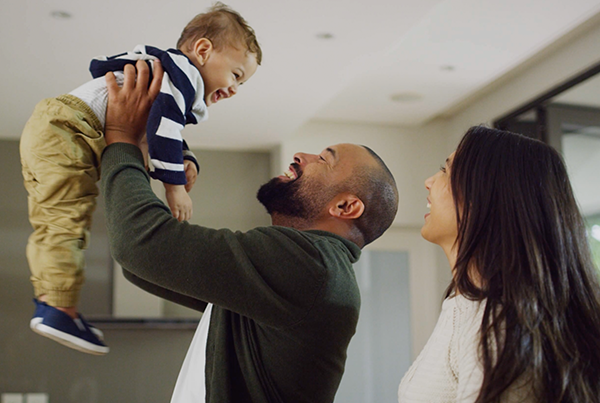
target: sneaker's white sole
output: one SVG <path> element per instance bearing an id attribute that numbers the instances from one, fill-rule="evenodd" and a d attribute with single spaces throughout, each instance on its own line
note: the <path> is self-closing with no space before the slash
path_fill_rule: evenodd
<path id="1" fill-rule="evenodd" d="M 30 322 L 30 326 L 33 331 L 43 336 L 51 339 L 63 345 L 84 353 L 95 355 L 104 355 L 111 351 L 109 347 L 98 346 L 86 341 L 73 336 L 69 334 L 50 327 L 41 323 L 43 319 L 41 318 L 33 318 Z"/>

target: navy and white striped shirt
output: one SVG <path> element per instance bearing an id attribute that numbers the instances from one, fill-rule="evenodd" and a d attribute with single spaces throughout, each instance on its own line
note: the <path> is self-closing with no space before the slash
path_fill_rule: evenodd
<path id="1" fill-rule="evenodd" d="M 198 70 L 182 52 L 176 49 L 169 49 L 165 51 L 154 47 L 143 45 L 137 45 L 133 51 L 109 57 L 102 56 L 94 58 L 90 65 L 90 71 L 94 78 L 103 77 L 107 72 L 123 71 L 125 64 L 134 64 L 139 60 L 147 60 L 152 70 L 151 60 L 159 59 L 165 71 L 160 92 L 153 104 L 150 111 L 147 126 L 147 140 L 149 148 L 150 160 L 153 167 L 151 173 L 152 177 L 167 183 L 178 185 L 186 184 L 186 178 L 183 165 L 184 155 L 189 150 L 182 137 L 181 130 L 188 124 L 196 124 L 208 118 L 207 107 L 204 101 L 204 83 Z M 194 158 L 187 158 L 193 161 L 197 164 Z"/>

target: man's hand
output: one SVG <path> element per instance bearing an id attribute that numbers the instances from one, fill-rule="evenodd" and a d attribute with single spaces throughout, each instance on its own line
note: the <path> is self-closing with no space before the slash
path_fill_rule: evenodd
<path id="1" fill-rule="evenodd" d="M 190 220 L 192 216 L 192 201 L 185 189 L 185 185 L 175 185 L 164 183 L 166 200 L 173 215 L 180 222 Z"/>
<path id="2" fill-rule="evenodd" d="M 107 145 L 117 142 L 129 143 L 138 146 L 145 133 L 146 124 L 151 105 L 159 94 L 163 75 L 163 70 L 160 62 L 154 61 L 154 73 L 152 82 L 148 85 L 150 74 L 150 70 L 145 61 L 140 60 L 135 65 L 125 65 L 123 86 L 119 87 L 113 72 L 107 73 L 105 77 L 108 90 L 108 102 L 106 114 L 105 137 Z"/>
<path id="3" fill-rule="evenodd" d="M 198 173 L 197 168 L 195 163 L 189 160 L 185 159 L 184 162 L 184 169 L 186 177 L 187 183 L 185 186 L 185 191 L 190 192 L 194 185 L 197 178 Z"/>

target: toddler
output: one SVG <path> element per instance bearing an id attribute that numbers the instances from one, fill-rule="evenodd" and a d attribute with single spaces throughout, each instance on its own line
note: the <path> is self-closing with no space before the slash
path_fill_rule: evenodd
<path id="1" fill-rule="evenodd" d="M 42 101 L 37 105 L 22 134 L 20 146 L 24 183 L 28 192 L 29 218 L 34 230 L 29 239 L 26 250 L 37 307 L 29 325 L 35 332 L 83 352 L 102 356 L 110 350 L 104 343 L 102 332 L 89 324 L 77 310 L 80 290 L 83 283 L 84 252 L 89 242 L 89 231 L 98 193 L 96 185 L 100 175 L 100 160 L 105 144 L 103 133 L 107 101 L 107 91 L 104 74 L 114 71 L 118 81 L 122 82 L 124 66 L 140 60 L 150 61 L 159 59 L 165 72 L 160 93 L 152 107 L 147 124 L 148 167 L 151 176 L 164 182 L 167 202 L 175 218 L 181 221 L 189 219 L 192 213 L 192 203 L 188 194 L 199 170 L 198 163 L 180 135 L 184 125 L 198 123 L 207 119 L 207 107 L 236 94 L 239 86 L 252 77 L 261 61 L 262 53 L 253 30 L 239 14 L 222 3 L 216 3 L 212 8 L 192 19 L 184 29 L 175 49 L 161 50 L 152 46 L 139 45 L 130 52 L 110 57 L 98 57 L 91 62 L 90 70 L 94 79 L 68 94 Z"/>

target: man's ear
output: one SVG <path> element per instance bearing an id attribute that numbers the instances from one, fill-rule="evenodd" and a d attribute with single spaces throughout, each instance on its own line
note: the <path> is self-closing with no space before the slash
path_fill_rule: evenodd
<path id="1" fill-rule="evenodd" d="M 336 196 L 332 201 L 330 205 L 329 212 L 330 215 L 341 219 L 358 219 L 364 212 L 365 206 L 361 199 L 352 194 L 347 193 L 343 193 Z"/>
<path id="2" fill-rule="evenodd" d="M 195 42 L 193 47 L 193 51 L 197 58 L 201 66 L 205 66 L 204 65 L 210 56 L 214 49 L 214 47 L 212 43 L 209 39 L 205 38 L 200 38 Z"/>

